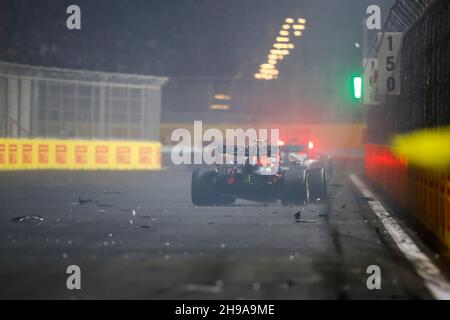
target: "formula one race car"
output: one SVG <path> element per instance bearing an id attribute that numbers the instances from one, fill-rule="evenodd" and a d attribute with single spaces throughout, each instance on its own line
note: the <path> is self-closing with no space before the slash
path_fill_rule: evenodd
<path id="1" fill-rule="evenodd" d="M 275 202 L 279 200 L 285 205 L 303 204 L 310 202 L 326 201 L 327 195 L 327 179 L 330 175 L 326 168 L 331 168 L 328 157 L 325 161 L 319 157 L 311 158 L 308 152 L 302 152 L 303 146 L 266 146 L 262 148 L 258 145 L 256 151 L 247 146 L 242 154 L 246 161 L 236 162 L 237 148 L 230 152 L 230 148 L 224 147 L 225 161 L 214 168 L 196 168 L 192 174 L 191 192 L 192 202 L 197 206 L 220 205 L 232 205 L 237 198 L 261 202 Z"/>

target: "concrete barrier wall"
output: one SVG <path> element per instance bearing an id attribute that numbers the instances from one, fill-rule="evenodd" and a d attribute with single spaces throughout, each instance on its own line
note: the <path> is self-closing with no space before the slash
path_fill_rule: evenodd
<path id="1" fill-rule="evenodd" d="M 450 171 L 437 171 L 410 165 L 409 165 L 405 159 L 399 158 L 393 155 L 389 147 L 380 145 L 368 144 L 366 147 L 366 159 L 365 161 L 366 173 L 370 179 L 391 195 L 401 206 L 414 215 L 423 226 L 430 231 L 450 249 Z"/>
<path id="2" fill-rule="evenodd" d="M 156 170 L 161 168 L 161 144 L 158 142 L 91 140 L 64 140 L 42 139 L 12 139 L 0 138 L 0 171 L 11 170 Z"/>

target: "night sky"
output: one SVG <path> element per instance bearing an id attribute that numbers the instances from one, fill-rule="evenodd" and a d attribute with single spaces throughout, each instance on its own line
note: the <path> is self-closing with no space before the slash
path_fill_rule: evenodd
<path id="1" fill-rule="evenodd" d="M 285 77 L 338 75 L 349 70 L 358 68 L 361 61 L 361 49 L 355 48 L 354 42 L 362 42 L 362 21 L 368 4 L 385 5 L 393 1 L 387 0 L 165 0 L 158 1 L 145 0 L 40 0 L 0 0 L 0 59 L 27 64 L 152 75 L 249 78 L 258 70 L 259 64 L 263 63 L 285 17 L 303 17 L 307 19 L 307 29 L 293 53 L 280 64 L 280 74 Z M 66 7 L 71 4 L 80 5 L 82 13 L 82 31 L 69 31 L 66 27 Z"/>

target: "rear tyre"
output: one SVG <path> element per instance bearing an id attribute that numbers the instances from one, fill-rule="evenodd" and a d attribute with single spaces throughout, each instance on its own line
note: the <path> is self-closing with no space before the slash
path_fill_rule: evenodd
<path id="1" fill-rule="evenodd" d="M 218 198 L 217 204 L 220 205 L 229 206 L 234 204 L 237 198 L 231 195 L 220 195 Z"/>
<path id="2" fill-rule="evenodd" d="M 213 170 L 201 168 L 197 168 L 192 172 L 191 189 L 191 198 L 194 205 L 201 206 L 205 206 L 217 204 L 219 200 L 219 197 L 216 186 L 216 172 Z"/>
<path id="3" fill-rule="evenodd" d="M 306 175 L 306 170 L 298 169 L 291 169 L 284 172 L 282 183 L 281 194 L 281 201 L 283 205 L 294 205 L 306 203 L 308 200 L 308 189 Z"/>
<path id="4" fill-rule="evenodd" d="M 314 169 L 309 169 L 308 174 L 309 196 L 310 202 L 322 202 L 326 201 L 327 197 L 327 189 L 326 180 L 327 182 L 326 172 L 324 168 L 318 168 Z"/>

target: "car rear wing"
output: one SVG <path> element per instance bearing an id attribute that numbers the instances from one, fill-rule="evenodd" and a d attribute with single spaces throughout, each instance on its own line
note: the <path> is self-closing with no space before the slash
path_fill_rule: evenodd
<path id="1" fill-rule="evenodd" d="M 231 154 L 235 156 L 243 156 L 247 157 L 251 155 L 258 155 L 256 156 L 266 155 L 270 157 L 275 156 L 279 154 L 280 150 L 279 146 L 249 146 L 244 147 L 242 146 L 236 146 L 224 145 L 222 150 L 223 154 Z"/>

